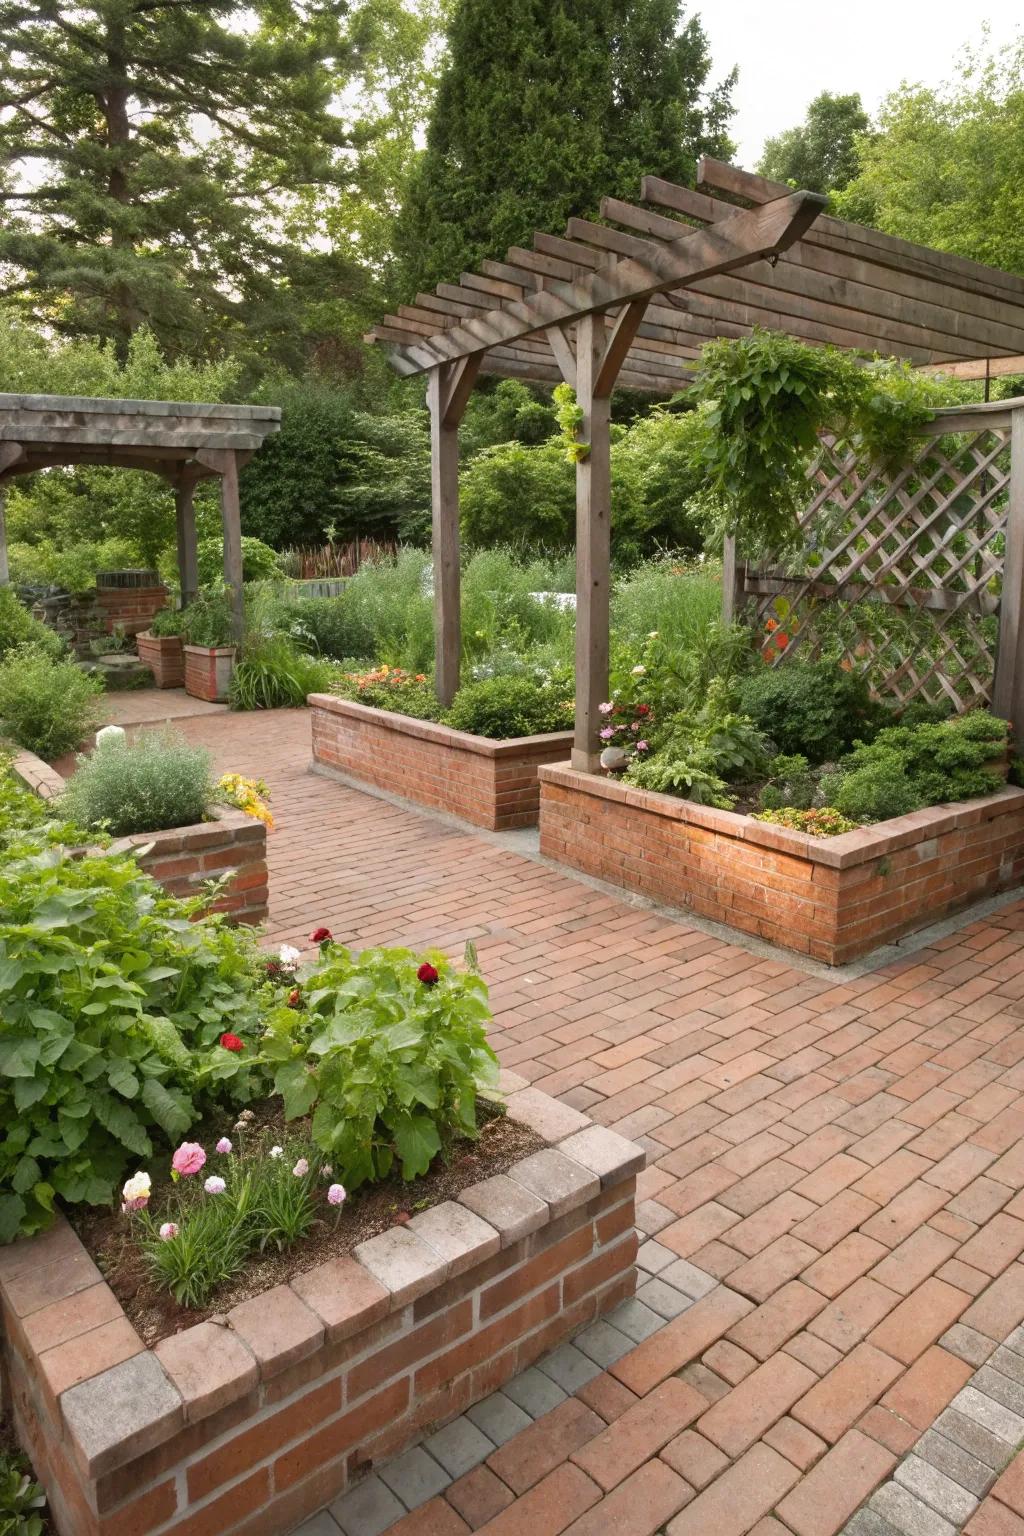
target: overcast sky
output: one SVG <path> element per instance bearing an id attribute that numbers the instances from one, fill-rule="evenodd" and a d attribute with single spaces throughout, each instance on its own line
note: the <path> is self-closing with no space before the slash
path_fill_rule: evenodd
<path id="1" fill-rule="evenodd" d="M 980 42 L 982 21 L 988 20 L 994 44 L 1012 41 L 1024 24 L 1021 0 L 911 0 L 859 0 L 837 4 L 835 0 L 691 0 L 710 38 L 716 77 L 737 63 L 741 74 L 733 97 L 738 109 L 730 131 L 739 144 L 737 163 L 753 170 L 765 138 L 801 121 L 809 101 L 823 89 L 839 92 L 859 91 L 867 109 L 873 112 L 883 97 L 903 81 L 936 84 L 948 77 L 964 44 Z"/>

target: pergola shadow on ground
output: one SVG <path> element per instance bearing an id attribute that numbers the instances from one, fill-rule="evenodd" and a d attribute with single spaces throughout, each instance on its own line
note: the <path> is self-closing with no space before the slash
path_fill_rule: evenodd
<path id="1" fill-rule="evenodd" d="M 11 394 L 0 394 L 0 585 L 9 581 L 3 502 L 5 486 L 12 478 L 54 466 L 87 465 L 119 467 L 150 471 L 173 485 L 176 506 L 178 563 L 182 604 L 189 602 L 198 591 L 197 540 L 193 500 L 198 482 L 219 477 L 224 539 L 224 577 L 231 601 L 234 638 L 240 641 L 243 629 L 243 580 L 238 475 L 267 437 L 279 430 L 281 411 L 277 407 Z"/>
<path id="2" fill-rule="evenodd" d="M 577 462 L 577 702 L 573 766 L 591 771 L 598 766 L 600 705 L 608 689 L 610 521 L 609 399 L 616 383 L 663 397 L 686 387 L 703 343 L 717 337 L 742 337 L 756 327 L 783 331 L 811 344 L 831 344 L 902 358 L 919 367 L 948 366 L 958 377 L 985 377 L 1019 363 L 1024 347 L 1024 279 L 828 216 L 825 200 L 705 158 L 699 168 L 700 191 L 645 176 L 642 206 L 607 197 L 601 204 L 602 224 L 571 218 L 564 237 L 537 232 L 531 249 L 517 247 L 388 315 L 367 338 L 387 346 L 393 367 L 403 375 L 426 374 L 431 418 L 432 496 L 437 690 L 446 704 L 458 688 L 460 647 L 459 576 L 458 426 L 479 372 L 573 385 L 582 413 L 578 439 L 589 447 Z M 726 586 L 732 585 L 736 551 L 727 549 Z M 1024 522 L 1024 494 L 1013 498 Z"/>

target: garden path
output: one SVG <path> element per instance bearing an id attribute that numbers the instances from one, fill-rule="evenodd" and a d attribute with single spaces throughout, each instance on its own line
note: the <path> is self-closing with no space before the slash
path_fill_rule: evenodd
<path id="1" fill-rule="evenodd" d="M 1024 1316 L 1024 904 L 1018 902 L 867 975 L 824 977 L 598 890 L 501 842 L 371 797 L 309 772 L 309 715 L 300 711 L 184 718 L 178 726 L 213 749 L 218 767 L 266 777 L 279 826 L 270 840 L 271 940 L 304 943 L 311 927 L 326 923 L 343 942 L 437 945 L 457 955 L 472 937 L 491 988 L 497 1049 L 505 1066 L 648 1147 L 649 1165 L 640 1179 L 643 1280 L 682 1259 L 724 1282 L 641 1344 L 632 1344 L 579 1393 L 592 1410 L 520 1437 L 397 1523 L 390 1536 L 458 1536 L 477 1528 L 493 1536 L 654 1536 L 833 1536 Z M 970 1391 L 950 1419 L 977 1455 L 944 1449 L 915 1525 L 902 1495 L 849 1527 L 865 1536 L 966 1531 L 972 1536 L 1024 1536 L 1024 1463 L 1015 1464 L 974 1516 L 968 1483 L 994 1465 L 992 1429 L 973 1423 Z M 995 1397 L 1002 1391 L 1004 1462 L 1024 1437 L 1024 1358 L 1004 1351 L 986 1371 Z M 677 1373 L 707 1401 L 685 1431 L 659 1409 L 662 1382 Z M 304 1526 L 305 1536 L 380 1536 L 376 1518 L 340 1525 L 326 1512 Z"/>

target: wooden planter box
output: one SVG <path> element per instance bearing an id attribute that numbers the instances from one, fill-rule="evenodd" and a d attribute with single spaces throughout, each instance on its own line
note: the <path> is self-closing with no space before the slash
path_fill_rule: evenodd
<path id="1" fill-rule="evenodd" d="M 1024 876 L 1024 791 L 1009 788 L 987 797 L 931 808 L 825 840 L 749 818 L 558 766 L 541 768 L 540 847 L 546 857 L 668 905 L 686 909 L 832 965 L 844 964 L 984 897 L 1018 884 Z"/>
<path id="2" fill-rule="evenodd" d="M 185 682 L 185 667 L 183 643 L 180 636 L 156 636 L 148 631 L 142 631 L 135 637 L 139 660 L 153 672 L 155 686 L 159 689 L 183 687 Z"/>
<path id="3" fill-rule="evenodd" d="M 183 897 L 197 895 L 204 882 L 229 874 L 231 880 L 210 910 L 225 912 L 232 921 L 255 925 L 266 921 L 268 904 L 268 873 L 266 857 L 266 826 L 236 808 L 217 806 L 210 821 L 184 827 L 133 835 L 119 839 L 111 847 L 117 851 L 134 850 L 140 867 L 160 883 L 170 894 Z M 56 799 L 63 792 L 65 781 L 56 771 L 29 752 L 21 752 L 13 759 L 12 770 L 25 786 L 46 800 Z"/>
<path id="4" fill-rule="evenodd" d="M 340 1494 L 356 1477 L 407 1448 L 432 1427 L 458 1415 L 631 1294 L 635 1285 L 635 1177 L 645 1158 L 641 1149 L 532 1089 L 511 1096 L 509 1112 L 535 1124 L 551 1145 L 492 1178 L 356 1247 L 353 1256 L 331 1259 L 209 1321 L 146 1348 L 74 1232 L 62 1218 L 48 1232 L 0 1250 L 4 1362 L 15 1429 L 47 1493 L 58 1536 L 213 1536 L 284 1533 Z"/>
<path id="5" fill-rule="evenodd" d="M 323 694 L 310 695 L 314 765 L 335 770 L 350 779 L 365 783 L 426 807 L 448 813 L 490 831 L 537 825 L 539 805 L 538 771 L 542 765 L 567 761 L 573 738 L 569 731 L 497 741 Z"/>
<path id="6" fill-rule="evenodd" d="M 227 700 L 236 651 L 235 647 L 208 647 L 185 644 L 183 648 L 184 658 L 184 683 L 186 691 L 190 696 L 211 702 L 223 702 Z"/>

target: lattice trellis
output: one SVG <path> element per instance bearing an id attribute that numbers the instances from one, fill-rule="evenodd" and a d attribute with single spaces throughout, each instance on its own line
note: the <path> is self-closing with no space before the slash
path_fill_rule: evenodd
<path id="1" fill-rule="evenodd" d="M 754 599 L 765 659 L 774 665 L 793 655 L 839 655 L 846 664 L 866 670 L 875 693 L 902 703 L 951 701 L 957 710 L 991 701 L 1006 539 L 1010 466 L 1010 429 L 1004 418 L 977 418 L 977 425 L 962 414 L 950 422 L 934 421 L 909 461 L 897 471 L 863 463 L 847 441 L 825 440 L 810 476 L 819 488 L 800 519 L 805 538 L 804 552 L 788 567 L 744 571 L 742 593 Z"/>

